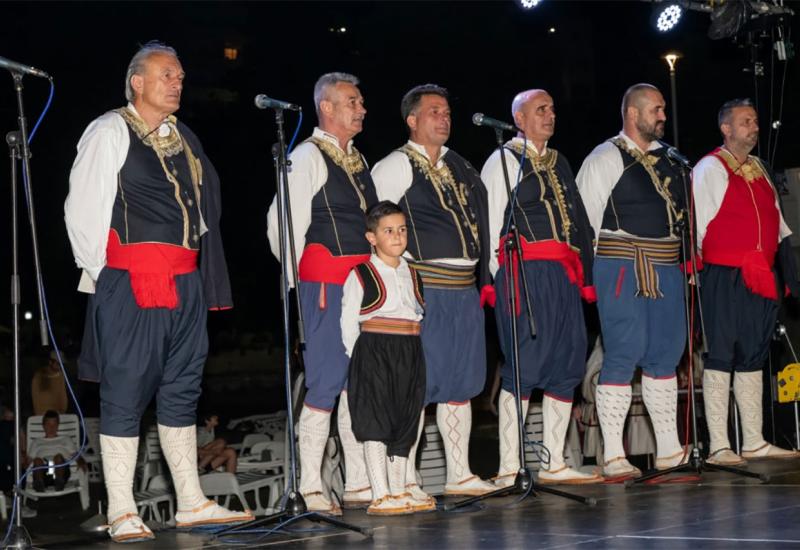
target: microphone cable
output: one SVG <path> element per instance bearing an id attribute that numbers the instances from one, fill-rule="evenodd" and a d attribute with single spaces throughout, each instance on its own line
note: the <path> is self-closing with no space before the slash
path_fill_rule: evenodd
<path id="1" fill-rule="evenodd" d="M 83 413 L 68 377 L 63 363 L 63 359 L 54 334 L 46 298 L 45 287 L 43 281 L 37 281 L 42 297 L 44 315 L 52 347 L 56 354 L 65 384 L 76 410 L 79 420 L 79 424 L 82 435 L 80 447 L 75 454 L 63 463 L 51 466 L 49 464 L 37 467 L 30 465 L 15 483 L 15 493 L 20 493 L 19 488 L 25 478 L 35 471 L 47 470 L 51 468 L 62 468 L 69 467 L 81 457 L 87 446 L 88 440 Z M 31 132 L 28 137 L 28 145 L 32 142 L 44 118 L 51 106 L 54 96 L 54 82 L 50 78 L 50 90 L 48 99 Z M 19 498 L 14 497 L 12 507 L 9 517 L 7 530 L 3 540 L 3 547 L 7 544 L 11 530 L 15 523 L 15 515 L 22 512 L 16 509 Z M 28 176 L 25 163 L 22 162 L 23 187 L 25 194 L 26 202 L 30 203 L 30 189 L 28 181 Z M 20 450 L 16 448 L 16 459 L 21 457 Z M 21 418 L 15 418 L 16 422 L 21 422 Z M 34 224 L 34 219 L 29 221 Z"/>

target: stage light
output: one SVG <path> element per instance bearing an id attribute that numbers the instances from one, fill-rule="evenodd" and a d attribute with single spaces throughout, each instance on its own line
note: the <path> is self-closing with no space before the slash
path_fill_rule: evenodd
<path id="1" fill-rule="evenodd" d="M 520 3 L 522 7 L 526 9 L 530 9 L 535 7 L 542 1 L 540 0 L 520 0 Z"/>
<path id="2" fill-rule="evenodd" d="M 657 14 L 655 25 L 660 32 L 667 32 L 673 29 L 678 24 L 683 12 L 683 8 L 679 5 L 675 3 L 668 5 L 659 11 L 656 12 Z"/>
<path id="3" fill-rule="evenodd" d="M 33 314 L 31 311 L 28 311 L 24 312 L 24 319 L 27 320 L 32 320 L 33 318 Z"/>
<path id="4" fill-rule="evenodd" d="M 554 27 L 552 27 L 548 29 L 548 31 L 550 34 L 554 34 L 556 32 L 556 28 Z"/>

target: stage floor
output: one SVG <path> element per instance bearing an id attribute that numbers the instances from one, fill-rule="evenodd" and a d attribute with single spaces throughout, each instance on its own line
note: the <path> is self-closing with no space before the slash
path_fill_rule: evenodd
<path id="1" fill-rule="evenodd" d="M 298 522 L 293 528 L 302 531 L 287 534 L 251 535 L 218 540 L 208 533 L 165 531 L 158 532 L 156 541 L 134 545 L 138 549 L 268 548 L 285 546 L 289 543 L 298 548 L 392 548 L 436 549 L 527 548 L 547 549 L 580 547 L 595 548 L 644 548 L 653 549 L 694 548 L 800 548 L 800 460 L 787 461 L 751 462 L 749 470 L 771 475 L 771 484 L 722 473 L 705 473 L 700 481 L 640 485 L 627 489 L 620 484 L 566 488 L 562 489 L 597 499 L 597 505 L 592 507 L 548 494 L 519 501 L 519 496 L 494 499 L 457 512 L 435 512 L 395 518 L 368 517 L 363 511 L 345 511 L 344 520 L 375 530 L 372 539 L 345 531 L 330 529 L 305 521 Z M 83 548 L 121 548 L 105 538 L 88 537 L 76 527 L 85 517 L 71 521 L 76 513 L 61 509 L 54 517 L 42 509 L 39 517 L 25 521 L 37 547 L 54 549 Z"/>

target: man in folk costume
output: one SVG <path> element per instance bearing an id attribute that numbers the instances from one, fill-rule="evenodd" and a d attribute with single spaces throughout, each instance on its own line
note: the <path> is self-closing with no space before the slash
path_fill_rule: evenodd
<path id="1" fill-rule="evenodd" d="M 301 470 L 300 490 L 310 510 L 341 515 L 341 509 L 322 488 L 321 467 L 330 427 L 330 416 L 339 395 L 338 428 L 345 455 L 345 491 L 342 504 L 347 508 L 367 507 L 371 501 L 371 491 L 364 461 L 363 446 L 353 436 L 346 394 L 346 385 L 349 361 L 342 343 L 340 324 L 342 288 L 350 269 L 370 258 L 370 246 L 364 237 L 366 230 L 365 211 L 377 201 L 374 186 L 365 160 L 353 145 L 353 138 L 362 131 L 366 111 L 356 76 L 338 72 L 322 75 L 314 86 L 314 98 L 319 124 L 311 136 L 291 153 L 288 185 L 294 234 L 290 236 L 299 258 L 299 289 L 306 330 L 306 345 L 303 353 L 307 392 L 298 424 L 298 446 Z M 276 199 L 268 212 L 268 236 L 273 253 L 279 258 L 278 216 Z"/>
<path id="2" fill-rule="evenodd" d="M 665 155 L 666 148 L 658 141 L 663 135 L 666 118 L 663 95 L 651 84 L 637 84 L 627 89 L 622 102 L 623 131 L 596 147 L 585 160 L 577 176 L 577 184 L 597 239 L 594 275 L 605 353 L 597 389 L 596 404 L 604 440 L 604 476 L 618 478 L 642 475 L 640 471 L 628 462 L 623 445 L 623 429 L 632 398 L 631 382 L 636 366 L 643 368 L 642 384 L 643 400 L 653 423 L 657 449 L 656 468 L 664 469 L 680 464 L 688 458 L 677 437 L 677 394 L 676 369 L 685 347 L 684 276 L 679 265 L 681 242 L 679 226 L 684 218 L 685 194 L 679 171 Z"/>
<path id="3" fill-rule="evenodd" d="M 782 216 L 779 197 L 762 160 L 749 154 L 758 143 L 758 114 L 749 100 L 735 100 L 725 103 L 719 111 L 718 122 L 724 143 L 699 161 L 693 171 L 693 192 L 697 221 L 697 244 L 704 265 L 701 273 L 702 303 L 709 350 L 703 375 L 704 402 L 710 440 L 708 461 L 713 464 L 736 465 L 744 463 L 744 459 L 798 457 L 798 452 L 783 449 L 765 442 L 762 433 L 763 366 L 767 357 L 785 284 L 796 294 L 798 283 L 795 265 L 788 238 L 791 233 Z M 728 437 L 729 397 L 733 372 L 733 389 L 741 419 L 743 438 L 741 457 L 731 449 Z"/>
<path id="4" fill-rule="evenodd" d="M 207 309 L 226 309 L 233 306 L 220 233 L 220 181 L 196 136 L 172 115 L 180 106 L 184 72 L 174 49 L 154 41 L 143 46 L 132 58 L 125 79 L 127 106 L 104 114 L 89 125 L 80 140 L 70 176 L 70 191 L 65 204 L 65 219 L 76 263 L 83 270 L 79 290 L 90 293 L 79 373 L 81 378 L 100 382 L 101 409 L 100 441 L 108 505 L 109 534 L 114 542 L 132 542 L 154 538 L 139 516 L 132 491 L 137 455 L 141 417 L 152 398 L 156 395 L 159 439 L 173 478 L 178 504 L 177 527 L 190 527 L 240 522 L 253 518 L 252 513 L 231 512 L 204 497 L 197 474 L 196 409 L 208 346 L 206 323 Z"/>
<path id="5" fill-rule="evenodd" d="M 581 383 L 584 374 L 587 345 L 582 299 L 594 301 L 594 289 L 591 285 L 592 267 L 592 232 L 567 159 L 546 144 L 554 133 L 555 115 L 553 99 L 546 91 L 534 89 L 518 93 L 512 104 L 512 115 L 520 133 L 503 147 L 515 204 L 509 204 L 500 151 L 495 151 L 484 165 L 481 176 L 488 190 L 490 247 L 493 252 L 490 263 L 498 299 L 495 310 L 501 347 L 507 359 L 503 367 L 499 407 L 500 465 L 495 483 L 500 486 L 512 485 L 519 468 L 518 411 L 514 395 L 514 376 L 510 360 L 514 344 L 511 340 L 511 315 L 516 315 L 518 324 L 522 414 L 527 415 L 530 396 L 534 388 L 543 388 L 543 442 L 550 455 L 538 473 L 539 482 L 545 484 L 599 483 L 604 479 L 600 475 L 583 473 L 567 466 L 563 456 L 575 388 Z M 505 246 L 513 207 L 523 256 L 521 263 L 514 252 L 509 273 Z M 536 338 L 530 334 L 519 267 L 524 268 L 537 330 Z M 517 312 L 510 311 L 509 294 L 516 292 Z M 517 284 L 512 287 L 508 282 L 512 276 Z"/>
<path id="6" fill-rule="evenodd" d="M 471 399 L 483 390 L 486 366 L 483 304 L 492 291 L 486 259 L 488 255 L 485 190 L 476 171 L 464 158 L 445 146 L 450 134 L 451 124 L 447 90 L 437 85 L 427 84 L 412 88 L 401 101 L 401 114 L 410 134 L 409 141 L 375 165 L 372 173 L 379 198 L 396 202 L 405 213 L 409 227 L 407 257 L 422 276 L 426 302 L 426 312 L 422 324 L 422 337 L 427 374 L 425 403 L 437 403 L 437 422 L 445 447 L 447 477 L 445 495 L 479 495 L 493 490 L 494 486 L 473 474 L 469 466 L 468 453 L 472 420 Z M 408 475 L 409 489 L 417 499 L 430 499 L 413 481 L 415 446 L 411 450 Z M 424 422 L 423 414 L 418 428 L 421 435 Z"/>

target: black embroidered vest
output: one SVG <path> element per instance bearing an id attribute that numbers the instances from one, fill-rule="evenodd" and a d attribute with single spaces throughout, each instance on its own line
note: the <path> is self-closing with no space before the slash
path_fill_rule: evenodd
<path id="1" fill-rule="evenodd" d="M 199 209 L 201 168 L 200 163 L 174 128 L 171 136 L 162 139 L 156 135 L 158 131 L 151 133 L 144 123 L 126 108 L 115 111 L 124 118 L 129 132 L 130 142 L 126 159 L 118 175 L 117 192 L 113 208 L 110 227 L 118 233 L 122 244 L 145 243 L 149 242 L 171 244 L 193 249 L 199 249 L 200 243 L 201 218 Z"/>
<path id="2" fill-rule="evenodd" d="M 356 273 L 364 291 L 360 312 L 360 315 L 366 315 L 380 309 L 386 301 L 386 288 L 380 275 L 374 265 L 370 262 L 364 262 L 355 267 Z M 424 306 L 423 289 L 422 279 L 417 270 L 409 266 L 412 276 L 414 287 L 414 294 L 420 306 Z"/>
<path id="3" fill-rule="evenodd" d="M 408 228 L 408 250 L 418 261 L 447 258 L 481 259 L 481 250 L 479 228 L 480 207 L 477 202 L 482 183 L 479 175 L 467 160 L 449 149 L 443 157 L 443 166 L 439 169 L 432 167 L 426 157 L 407 145 L 398 150 L 408 156 L 412 167 L 413 175 L 412 184 L 398 203 L 406 215 Z"/>
<path id="4" fill-rule="evenodd" d="M 650 238 L 662 238 L 678 236 L 679 232 L 675 224 L 676 219 L 685 206 L 683 186 L 678 168 L 673 166 L 665 154 L 666 148 L 656 149 L 643 154 L 639 151 L 629 149 L 626 143 L 620 138 L 613 138 L 612 142 L 620 151 L 624 169 L 609 198 L 603 216 L 602 229 L 615 230 L 621 229 L 635 236 Z"/>
<path id="5" fill-rule="evenodd" d="M 369 254 L 372 250 L 364 235 L 367 231 L 365 213 L 367 209 L 378 201 L 373 181 L 364 161 L 356 150 L 348 156 L 332 145 L 312 137 L 311 141 L 319 148 L 326 163 L 328 177 L 325 183 L 312 199 L 311 210 L 311 223 L 305 235 L 306 244 L 318 243 L 323 245 L 335 256 L 362 254 Z"/>
<path id="6" fill-rule="evenodd" d="M 576 245 L 578 226 L 573 221 L 580 213 L 576 206 L 576 195 L 573 175 L 566 159 L 553 149 L 548 149 L 544 155 L 532 158 L 527 151 L 522 170 L 522 175 L 516 191 L 516 219 L 520 234 L 531 242 L 539 240 L 554 240 Z M 513 143 L 505 147 L 522 164 L 522 148 Z M 505 208 L 500 237 L 505 235 L 511 207 L 510 202 Z M 516 178 L 516 174 L 509 174 L 513 182 Z"/>

